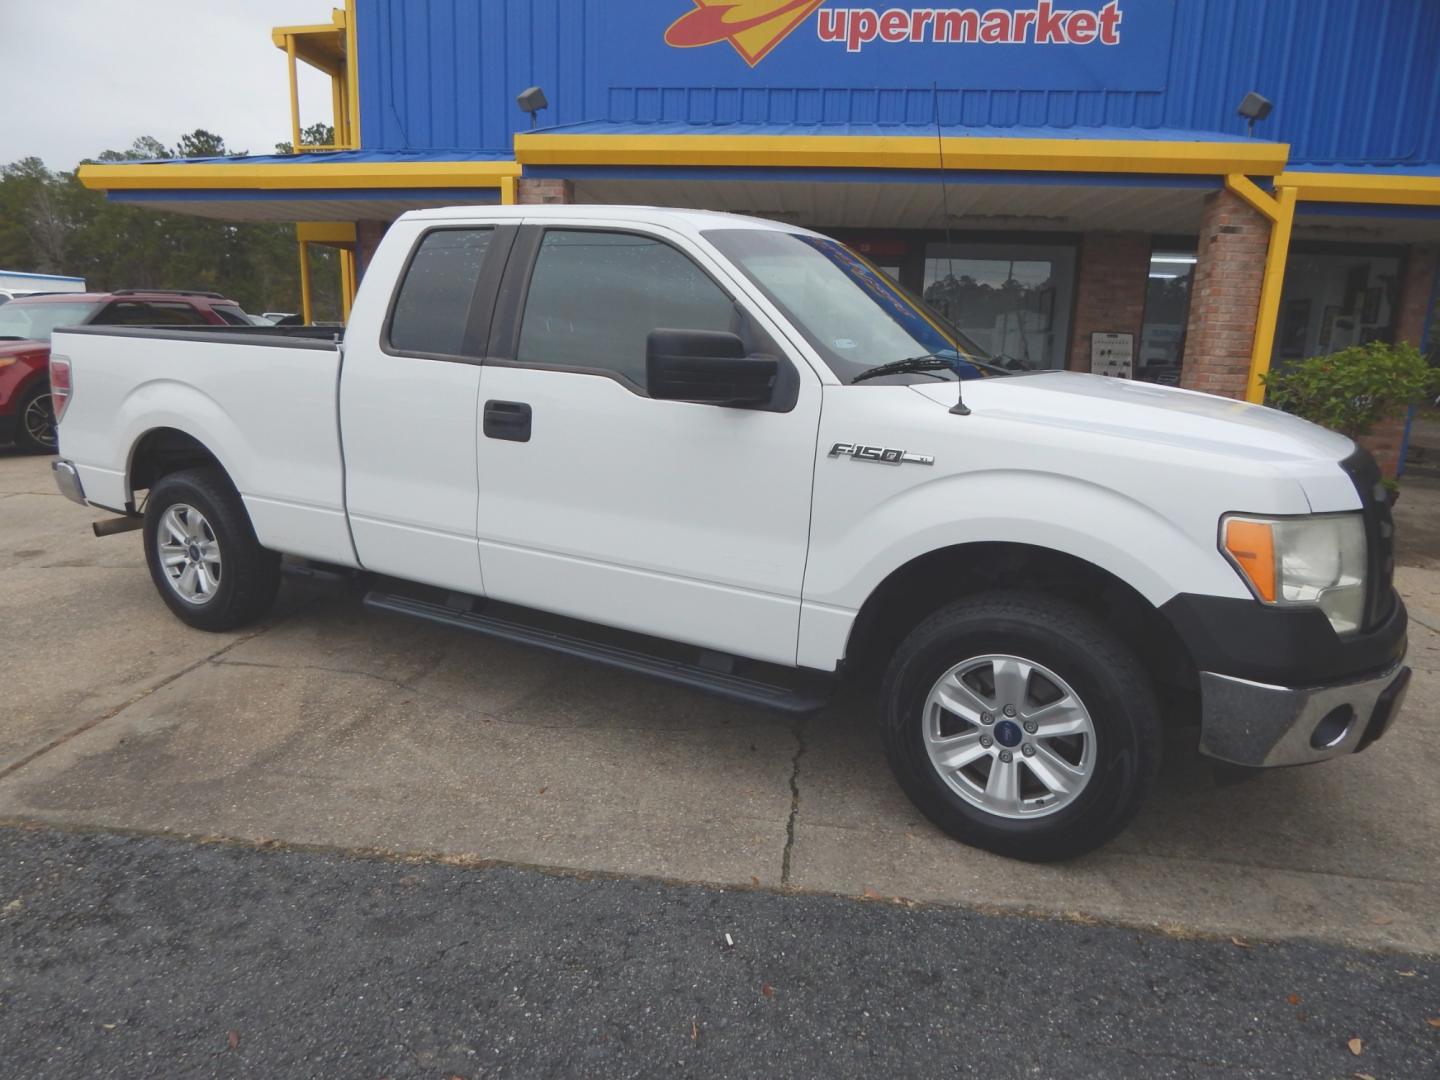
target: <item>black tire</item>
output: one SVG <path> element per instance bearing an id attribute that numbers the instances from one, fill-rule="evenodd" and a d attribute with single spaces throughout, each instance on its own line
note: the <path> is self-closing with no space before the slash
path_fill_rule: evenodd
<path id="1" fill-rule="evenodd" d="M 223 631 L 245 626 L 264 616 L 272 607 L 280 582 L 280 556 L 260 546 L 239 495 L 223 471 L 217 468 L 197 468 L 166 475 L 151 488 L 145 507 L 143 534 L 146 558 L 155 587 L 169 608 L 186 624 L 205 631 Z M 183 504 L 200 512 L 220 549 L 218 583 L 208 597 L 195 603 L 184 599 L 162 562 L 160 535 L 162 520 L 168 509 Z"/>
<path id="2" fill-rule="evenodd" d="M 1023 592 L 993 592 L 954 602 L 927 619 L 902 642 L 888 668 L 881 689 L 883 737 L 889 762 L 902 788 L 931 821 L 961 842 L 1006 856 L 1032 861 L 1052 861 L 1081 855 L 1109 841 L 1127 825 L 1147 795 L 1159 768 L 1161 735 L 1159 707 L 1153 685 L 1134 653 L 1100 621 L 1075 605 L 1043 595 Z M 972 804 L 951 788 L 931 760 L 925 743 L 926 704 L 932 688 L 951 668 L 971 658 L 995 654 L 1015 656 L 1040 663 L 1067 683 L 1088 710 L 1094 729 L 1094 764 L 1088 780 L 1070 802 L 1038 818 L 1005 817 Z M 1020 733 L 1013 722 L 1005 734 Z"/>
<path id="3" fill-rule="evenodd" d="M 16 443 L 21 448 L 32 453 L 55 454 L 58 449 L 58 440 L 49 383 L 42 383 L 29 390 L 20 400 L 16 417 L 17 425 L 15 435 Z M 37 409 L 49 417 L 42 432 L 34 431 L 31 416 Z"/>

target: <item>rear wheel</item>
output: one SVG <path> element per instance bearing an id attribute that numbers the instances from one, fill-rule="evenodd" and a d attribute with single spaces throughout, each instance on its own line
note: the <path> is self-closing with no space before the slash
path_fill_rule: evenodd
<path id="1" fill-rule="evenodd" d="M 147 498 L 143 533 L 147 562 L 156 588 L 167 605 L 181 620 L 199 629 L 215 631 L 237 628 L 262 617 L 272 606 L 280 581 L 280 556 L 260 546 L 239 496 L 221 469 L 200 468 L 167 475 L 155 484 Z"/>
<path id="2" fill-rule="evenodd" d="M 903 641 L 888 669 L 882 689 L 884 739 L 890 763 L 902 787 L 927 817 L 960 841 L 1008 856 L 1038 861 L 1072 857 L 1103 844 L 1128 824 L 1149 790 L 1159 763 L 1160 715 L 1152 685 L 1136 657 L 1104 624 L 1076 606 L 1036 593 L 991 593 L 960 601 L 937 612 Z"/>
<path id="3" fill-rule="evenodd" d="M 40 385 L 31 390 L 21 399 L 17 416 L 18 423 L 16 433 L 17 443 L 23 448 L 32 452 L 45 453 L 55 453 L 58 447 L 58 435 L 51 393 L 48 385 Z"/>

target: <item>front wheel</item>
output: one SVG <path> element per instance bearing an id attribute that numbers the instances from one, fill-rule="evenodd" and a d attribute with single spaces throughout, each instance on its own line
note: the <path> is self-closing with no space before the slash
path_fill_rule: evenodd
<path id="1" fill-rule="evenodd" d="M 1036 861 L 1070 858 L 1099 846 L 1117 834 L 1137 812 L 1159 768 L 1160 714 L 1151 682 L 1134 654 L 1101 622 L 1079 607 L 1040 594 L 997 592 L 964 599 L 940 610 L 905 638 L 888 668 L 881 691 L 884 741 L 891 767 L 910 798 L 934 823 L 962 842 L 1008 856 Z"/>
<path id="2" fill-rule="evenodd" d="M 217 468 L 200 468 L 167 475 L 155 484 L 146 500 L 143 533 L 147 562 L 156 588 L 171 611 L 188 624 L 201 630 L 220 631 L 241 627 L 263 616 L 272 606 L 280 581 L 280 556 L 260 546 L 242 501 L 226 475 Z"/>

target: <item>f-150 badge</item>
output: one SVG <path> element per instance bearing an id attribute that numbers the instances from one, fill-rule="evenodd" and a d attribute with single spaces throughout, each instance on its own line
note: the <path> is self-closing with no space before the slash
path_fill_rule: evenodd
<path id="1" fill-rule="evenodd" d="M 836 442 L 826 456 L 835 457 L 846 455 L 856 460 L 871 461 L 892 465 L 899 465 L 907 463 L 933 465 L 935 458 L 930 455 L 914 453 L 902 449 L 886 448 L 879 446 L 855 444 L 847 442 Z"/>

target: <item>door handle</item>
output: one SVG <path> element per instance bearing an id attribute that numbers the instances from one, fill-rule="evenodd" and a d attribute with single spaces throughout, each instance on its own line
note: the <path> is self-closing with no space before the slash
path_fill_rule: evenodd
<path id="1" fill-rule="evenodd" d="M 530 404 L 520 402 L 492 400 L 485 402 L 483 416 L 483 432 L 486 437 L 509 441 L 526 442 L 530 441 L 532 412 Z"/>

